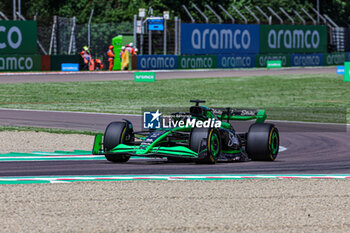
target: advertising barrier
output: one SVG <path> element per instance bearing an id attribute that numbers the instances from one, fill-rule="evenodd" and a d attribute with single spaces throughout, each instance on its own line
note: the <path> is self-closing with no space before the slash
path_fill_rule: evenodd
<path id="1" fill-rule="evenodd" d="M 135 72 L 134 75 L 134 82 L 155 82 L 155 72 Z"/>
<path id="2" fill-rule="evenodd" d="M 217 67 L 220 68 L 244 68 L 255 67 L 255 56 L 253 55 L 247 54 L 249 55 L 235 55 L 231 54 L 233 55 L 217 55 Z"/>
<path id="3" fill-rule="evenodd" d="M 273 68 L 282 68 L 282 61 L 280 60 L 271 60 L 267 61 L 267 67 L 268 69 Z"/>
<path id="4" fill-rule="evenodd" d="M 37 54 L 37 25 L 36 21 L 10 21 L 0 20 L 0 54 Z"/>
<path id="5" fill-rule="evenodd" d="M 350 61 L 350 52 L 347 52 L 346 55 L 346 61 Z"/>
<path id="6" fill-rule="evenodd" d="M 41 70 L 41 56 L 39 55 L 0 55 L 0 71 L 37 71 Z"/>
<path id="7" fill-rule="evenodd" d="M 344 81 L 350 81 L 350 62 L 345 62 L 344 67 Z"/>
<path id="8" fill-rule="evenodd" d="M 280 60 L 282 61 L 282 65 L 283 67 L 287 67 L 290 66 L 290 57 L 289 55 L 281 54 L 266 55 L 262 54 L 258 54 L 257 56 L 256 54 L 256 67 L 267 67 L 267 61 L 276 60 Z"/>
<path id="9" fill-rule="evenodd" d="M 337 66 L 336 74 L 339 75 L 344 75 L 345 73 L 344 74 L 345 70 L 344 66 Z"/>
<path id="10" fill-rule="evenodd" d="M 344 53 L 330 53 L 328 54 L 324 54 L 324 65 L 343 65 L 346 60 L 346 54 Z"/>
<path id="11" fill-rule="evenodd" d="M 346 53 L 333 53 L 329 54 L 325 53 L 314 53 L 312 54 L 259 54 L 255 55 L 249 54 L 230 54 L 208 55 L 179 56 L 173 55 L 141 55 L 137 56 L 137 69 L 142 70 L 171 69 L 201 69 L 226 68 L 230 69 L 235 68 L 243 68 L 262 67 L 266 68 L 268 61 L 277 61 L 281 62 L 281 67 L 294 67 L 298 66 L 302 67 L 309 66 L 338 65 L 343 65 L 346 60 Z"/>
<path id="12" fill-rule="evenodd" d="M 61 66 L 61 71 L 72 71 L 76 72 L 79 71 L 79 64 L 77 63 L 62 63 Z"/>
<path id="13" fill-rule="evenodd" d="M 313 26 L 309 25 L 260 25 L 260 53 L 322 53 L 327 52 L 327 27 L 324 25 Z"/>
<path id="14" fill-rule="evenodd" d="M 177 69 L 178 67 L 178 60 L 176 55 L 138 55 L 137 58 L 137 69 L 142 70 L 147 70 L 166 69 Z"/>
<path id="15" fill-rule="evenodd" d="M 187 55 L 202 54 L 228 54 L 239 53 L 246 54 L 250 53 L 254 54 L 259 53 L 259 25 L 250 25 L 228 24 L 191 24 L 181 23 L 181 54 Z"/>
<path id="16" fill-rule="evenodd" d="M 217 56 L 215 55 L 201 55 L 197 56 L 179 56 L 178 59 L 178 63 L 179 69 L 195 69 L 202 68 L 206 69 L 211 68 L 217 68 Z"/>
<path id="17" fill-rule="evenodd" d="M 291 54 L 291 59 L 290 57 L 291 62 L 291 66 L 322 66 L 323 64 L 323 54 Z"/>
<path id="18" fill-rule="evenodd" d="M 50 64 L 51 70 L 56 71 L 60 71 L 62 63 L 79 63 L 81 67 L 83 64 L 83 60 L 80 55 L 51 55 L 50 60 Z"/>

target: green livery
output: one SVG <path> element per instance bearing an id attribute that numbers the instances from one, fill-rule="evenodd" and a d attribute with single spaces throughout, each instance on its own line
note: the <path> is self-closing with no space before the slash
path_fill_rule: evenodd
<path id="1" fill-rule="evenodd" d="M 257 160 L 272 161 L 276 159 L 279 148 L 279 136 L 277 128 L 272 124 L 264 123 L 266 116 L 265 110 L 248 109 L 212 108 L 198 105 L 206 101 L 196 100 L 190 100 L 196 104 L 190 108 L 188 113 L 182 112 L 173 113 L 171 119 L 177 127 L 167 127 L 163 126 L 156 129 L 148 129 L 141 131 L 134 131 L 132 123 L 126 119 L 124 122 L 111 122 L 106 129 L 104 135 L 100 134 L 96 134 L 93 149 L 93 155 L 105 155 L 106 159 L 112 162 L 127 162 L 131 156 L 136 156 L 160 158 L 166 157 L 168 161 L 177 162 L 184 161 L 208 164 L 213 164 L 217 161 L 240 161 Z M 237 133 L 232 126 L 232 121 L 255 120 L 247 132 L 241 133 Z"/>

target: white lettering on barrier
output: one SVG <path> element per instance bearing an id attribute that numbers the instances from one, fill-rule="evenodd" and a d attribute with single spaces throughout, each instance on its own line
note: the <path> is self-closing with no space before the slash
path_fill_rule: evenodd
<path id="1" fill-rule="evenodd" d="M 18 60 L 18 66 L 20 70 L 24 70 L 24 66 L 22 65 L 21 64 L 22 61 L 24 61 L 24 57 L 20 57 Z"/>
<path id="2" fill-rule="evenodd" d="M 0 70 L 10 70 L 8 71 L 15 70 L 31 70 L 33 67 L 34 63 L 31 57 L 23 58 L 25 57 L 0 57 Z M 24 66 L 23 64 L 24 62 Z"/>
<path id="3" fill-rule="evenodd" d="M 307 55 L 305 56 L 294 56 L 293 61 L 295 66 L 316 66 L 321 65 L 321 63 L 320 56 L 314 55 Z"/>
<path id="4" fill-rule="evenodd" d="M 212 68 L 213 66 L 213 59 L 210 57 L 199 57 L 195 58 L 193 57 L 189 57 L 187 58 L 182 58 L 181 61 L 181 67 L 186 69 L 187 68 Z"/>
<path id="5" fill-rule="evenodd" d="M 22 41 L 22 34 L 19 28 L 15 26 L 14 26 L 10 28 L 7 33 L 7 41 L 8 44 L 11 48 L 16 49 L 21 45 Z M 7 47 L 7 46 L 6 42 L 0 42 L 0 49 L 3 49 Z M 6 33 L 6 27 L 2 26 L 0 26 L 0 32 L 5 33 Z M 17 34 L 17 38 L 18 38 L 16 42 L 15 42 L 12 40 L 12 36 L 14 33 Z M 5 39 L 6 37 L 6 36 L 4 37 Z"/>
<path id="6" fill-rule="evenodd" d="M 214 49 L 218 49 L 219 47 L 219 35 L 218 31 L 214 29 L 215 30 L 212 30 L 210 34 L 210 38 L 209 42 L 212 48 Z M 214 35 L 215 37 L 215 44 L 214 41 Z"/>
<path id="7" fill-rule="evenodd" d="M 161 68 L 170 69 L 175 68 L 175 58 L 173 57 L 144 57 L 140 58 L 140 65 L 142 69 L 151 69 L 149 68 L 157 69 Z"/>
<path id="8" fill-rule="evenodd" d="M 27 70 L 28 70 L 32 69 L 33 65 L 33 61 L 29 56 L 25 61 L 25 66 Z"/>
<path id="9" fill-rule="evenodd" d="M 319 46 L 320 40 L 320 36 L 318 32 L 319 31 L 314 31 L 312 34 L 311 43 L 312 41 L 312 45 L 315 49 L 316 48 Z M 314 40 L 315 38 L 316 40 L 316 41 Z"/>
<path id="10" fill-rule="evenodd" d="M 343 64 L 345 61 L 345 56 L 342 54 L 329 54 L 326 59 L 327 61 L 327 65 L 339 64 Z"/>
<path id="11" fill-rule="evenodd" d="M 318 31 L 316 30 L 313 31 L 307 30 L 304 35 L 304 30 L 299 30 L 297 29 L 292 31 L 288 30 L 284 31 L 285 30 L 278 30 L 277 33 L 275 29 L 271 29 L 268 34 L 268 47 L 272 49 L 275 49 L 283 47 L 289 49 L 303 48 L 307 48 L 309 49 L 311 48 L 315 49 L 319 47 L 320 41 L 320 36 Z M 280 44 L 283 43 L 283 45 Z"/>
<path id="12" fill-rule="evenodd" d="M 252 60 L 251 57 L 222 57 L 221 62 L 221 66 L 225 68 L 232 67 L 250 67 L 251 65 Z"/>
<path id="13" fill-rule="evenodd" d="M 218 30 L 214 29 L 210 30 L 206 28 L 201 35 L 200 29 L 194 29 L 192 32 L 191 39 L 192 49 L 230 49 L 234 48 L 238 50 L 242 48 L 248 50 L 251 44 L 251 37 L 250 32 L 246 29 L 242 31 L 239 28 L 233 31 L 229 29 L 224 29 Z M 207 36 L 209 43 L 209 48 L 206 47 Z"/>
<path id="14" fill-rule="evenodd" d="M 291 48 L 292 46 L 292 35 L 290 30 L 286 30 L 285 33 L 284 40 L 284 44 L 286 48 Z M 287 40 L 288 38 L 288 42 Z"/>

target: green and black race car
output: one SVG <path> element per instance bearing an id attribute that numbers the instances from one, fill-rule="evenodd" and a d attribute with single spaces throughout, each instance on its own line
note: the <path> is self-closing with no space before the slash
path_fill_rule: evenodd
<path id="1" fill-rule="evenodd" d="M 200 100 L 190 100 L 196 104 L 190 108 L 188 113 L 179 112 L 172 114 L 173 127 L 161 127 L 157 129 L 149 129 L 141 131 L 134 131 L 132 123 L 126 119 L 124 122 L 111 122 L 107 127 L 104 134 L 96 134 L 93 150 L 93 155 L 104 155 L 108 161 L 120 163 L 129 161 L 130 156 L 135 156 L 159 158 L 166 158 L 170 161 L 193 161 L 197 163 L 213 164 L 217 161 L 246 161 L 250 160 L 273 161 L 276 159 L 279 149 L 279 134 L 277 128 L 272 124 L 264 123 L 266 116 L 265 110 L 229 109 L 216 109 L 198 105 L 205 102 Z M 254 120 L 256 122 L 250 125 L 248 132 L 244 133 L 237 133 L 229 121 L 233 120 Z"/>

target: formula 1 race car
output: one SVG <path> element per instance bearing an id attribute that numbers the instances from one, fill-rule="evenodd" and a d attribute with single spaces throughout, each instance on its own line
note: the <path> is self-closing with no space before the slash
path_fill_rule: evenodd
<path id="1" fill-rule="evenodd" d="M 237 109 L 225 108 L 227 109 L 216 109 L 198 105 L 205 102 L 201 100 L 190 100 L 196 104 L 190 108 L 188 113 L 182 112 L 173 113 L 171 116 L 171 123 L 166 128 L 164 124 L 155 129 L 148 129 L 137 132 L 133 130 L 133 126 L 131 122 L 127 120 L 123 122 L 111 122 L 107 127 L 103 135 L 98 133 L 95 137 L 93 152 L 94 155 L 104 155 L 108 161 L 120 163 L 129 161 L 130 156 L 161 158 L 165 157 L 170 161 L 180 162 L 187 161 L 193 161 L 197 163 L 213 164 L 217 161 L 245 161 L 249 160 L 272 161 L 276 159 L 279 149 L 279 136 L 278 129 L 272 124 L 264 123 L 266 116 L 265 110 Z M 255 120 L 255 123 L 250 125 L 248 132 L 242 133 L 236 132 L 230 122 L 230 120 Z M 161 114 L 157 112 L 152 115 L 155 121 Z"/>

